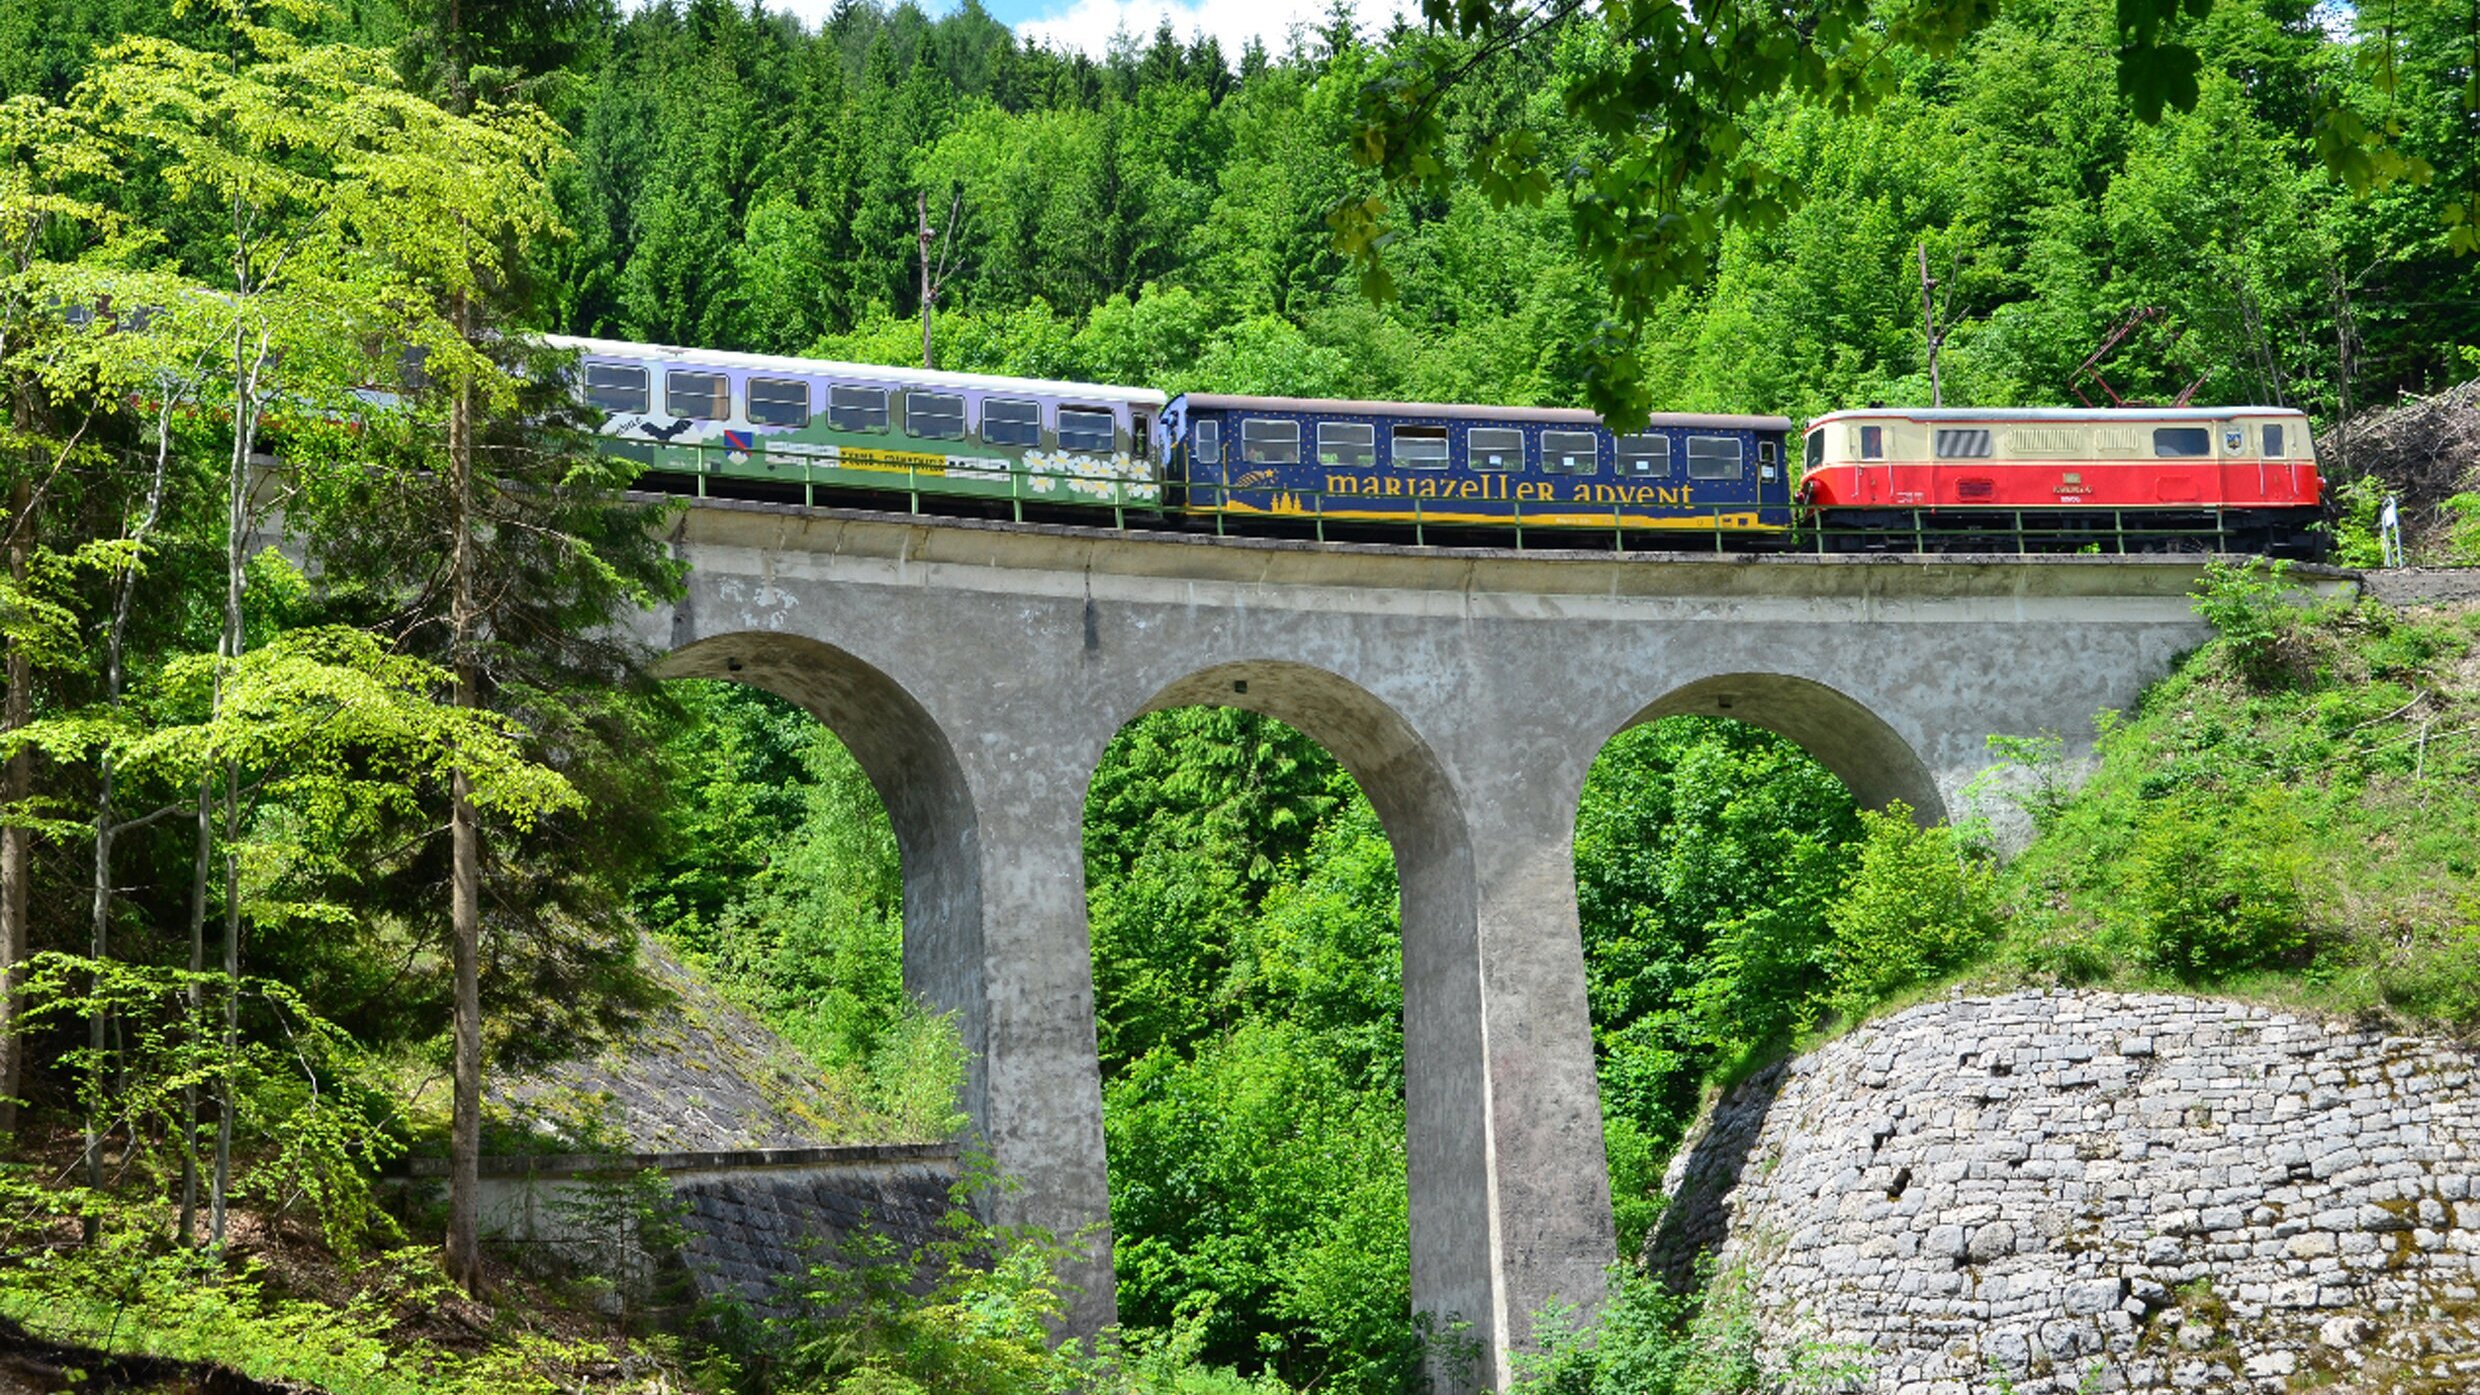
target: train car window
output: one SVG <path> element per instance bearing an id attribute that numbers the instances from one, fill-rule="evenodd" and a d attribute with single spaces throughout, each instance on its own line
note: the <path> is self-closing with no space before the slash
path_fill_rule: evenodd
<path id="1" fill-rule="evenodd" d="M 1364 423 L 1322 422 L 1317 425 L 1317 458 L 1319 464 L 1349 468 L 1363 468 L 1373 466 L 1375 461 L 1374 426 Z"/>
<path id="2" fill-rule="evenodd" d="M 795 428 L 806 426 L 811 418 L 809 385 L 801 381 L 752 378 L 748 383 L 748 416 L 751 423 Z"/>
<path id="3" fill-rule="evenodd" d="M 1195 424 L 1193 431 L 1195 460 L 1198 464 L 1220 464 L 1219 422 L 1214 420 L 1201 420 Z"/>
<path id="4" fill-rule="evenodd" d="M 1669 437 L 1659 434 L 1619 436 L 1616 448 L 1616 472 L 1623 477 L 1667 477 L 1671 474 Z"/>
<path id="5" fill-rule="evenodd" d="M 1036 446 L 1040 439 L 1040 407 L 1036 402 L 994 399 L 983 402 L 980 430 L 981 438 L 987 443 L 1005 446 Z"/>
<path id="6" fill-rule="evenodd" d="M 905 396 L 905 428 L 908 435 L 932 439 L 961 439 L 965 434 L 964 399 L 959 395 L 906 391 Z"/>
<path id="7" fill-rule="evenodd" d="M 711 421 L 728 420 L 731 414 L 729 380 L 724 374 L 673 370 L 665 374 L 667 413 L 673 417 Z"/>
<path id="8" fill-rule="evenodd" d="M 1087 409 L 1061 408 L 1058 414 L 1058 439 L 1062 450 L 1110 455 L 1115 446 L 1115 422 L 1110 412 Z"/>
<path id="9" fill-rule="evenodd" d="M 1710 480 L 1740 478 L 1744 472 L 1741 440 L 1734 437 L 1690 436 L 1688 440 L 1688 473 L 1691 480 Z"/>
<path id="10" fill-rule="evenodd" d="M 1547 472 L 1585 474 L 1593 473 L 1597 467 L 1597 442 L 1594 433 L 1546 431 L 1541 436 L 1543 469 Z"/>
<path id="11" fill-rule="evenodd" d="M 888 394 L 885 389 L 830 387 L 828 413 L 831 425 L 841 431 L 877 433 L 887 431 L 889 423 Z"/>
<path id="12" fill-rule="evenodd" d="M 1437 426 L 1399 425 L 1392 428 L 1391 439 L 1392 460 L 1397 467 L 1419 469 L 1445 469 L 1449 463 L 1448 428 Z"/>
<path id="13" fill-rule="evenodd" d="M 2209 456 L 2212 452 L 2211 430 L 2200 427 L 2164 427 L 2153 430 L 2153 447 L 2155 456 L 2169 458 Z"/>
<path id="14" fill-rule="evenodd" d="M 1863 426 L 1859 429 L 1860 449 L 1860 458 L 1867 460 L 1876 460 L 1885 458 L 1885 428 L 1881 426 Z"/>
<path id="15" fill-rule="evenodd" d="M 1804 462 L 1807 468 L 1815 470 L 1823 461 L 1825 433 L 1822 427 L 1807 434 L 1804 444 Z"/>
<path id="16" fill-rule="evenodd" d="M 2281 458 L 2285 452 L 2284 427 L 2279 424 L 2267 424 L 2262 429 L 2263 455 L 2268 458 Z"/>
<path id="17" fill-rule="evenodd" d="M 1939 428 L 1934 433 L 1934 454 L 1938 459 L 1989 458 L 1993 452 L 1993 432 L 1984 428 Z"/>
<path id="18" fill-rule="evenodd" d="M 588 404 L 607 411 L 643 413 L 648 409 L 648 378 L 646 370 L 641 367 L 600 364 L 587 364 L 585 374 L 585 397 Z"/>
<path id="19" fill-rule="evenodd" d="M 1521 430 L 1498 428 L 1471 428 L 1467 434 L 1469 468 L 1492 470 L 1522 470 L 1524 466 L 1524 442 Z"/>
<path id="20" fill-rule="evenodd" d="M 1153 440 L 1151 432 L 1151 421 L 1144 413 L 1131 413 L 1131 448 L 1139 460 L 1150 461 L 1152 457 Z"/>
<path id="21" fill-rule="evenodd" d="M 1241 461 L 1248 464 L 1298 464 L 1300 460 L 1299 424 L 1291 421 L 1254 418 L 1243 419 L 1241 430 Z"/>

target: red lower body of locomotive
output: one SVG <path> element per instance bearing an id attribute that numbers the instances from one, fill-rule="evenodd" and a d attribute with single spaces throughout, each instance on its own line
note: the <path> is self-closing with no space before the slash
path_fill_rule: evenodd
<path id="1" fill-rule="evenodd" d="M 2321 556 L 2325 542 L 2319 474 L 2313 461 L 2199 459 L 2192 461 L 1969 461 L 1836 463 L 1811 471 L 1802 484 L 1801 500 L 1826 548 L 1856 551 L 1899 550 L 2013 550 L 2018 538 L 2045 538 L 2061 546 L 2094 546 L 2101 550 L 2235 552 L 2302 558 Z"/>

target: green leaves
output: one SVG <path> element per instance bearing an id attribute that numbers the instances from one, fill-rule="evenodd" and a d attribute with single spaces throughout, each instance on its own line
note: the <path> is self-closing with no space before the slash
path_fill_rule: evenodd
<path id="1" fill-rule="evenodd" d="M 2160 122 L 2166 109 L 2193 110 L 2199 96 L 2200 58 L 2194 50 L 2183 45 L 2155 43 L 2142 36 L 2128 41 L 2119 53 L 2118 78 L 2120 91 L 2129 99 L 2140 119 L 2149 122 Z M 2122 12 L 2129 7 L 2130 0 L 2122 0 Z"/>
<path id="2" fill-rule="evenodd" d="M 1834 936 L 1827 958 L 1834 984 L 1828 1002 L 1847 1021 L 1853 1021 L 1889 996 L 1962 968 L 1989 950 L 1999 930 L 1995 869 L 1946 826 L 1919 827 L 1910 809 L 1899 802 L 1882 811 L 1862 811 L 1864 834 L 1849 874 L 1827 918 Z"/>
<path id="3" fill-rule="evenodd" d="M 246 870 L 242 892 L 254 922 L 350 920 L 351 912 L 307 888 L 353 884 L 363 875 L 353 851 L 396 820 L 421 817 L 423 805 L 438 800 L 452 766 L 469 771 L 475 803 L 519 830 L 581 805 L 581 795 L 564 776 L 530 758 L 517 725 L 499 714 L 453 705 L 446 671 L 355 627 L 323 626 L 282 631 L 236 661 L 198 654 L 171 655 L 126 704 L 81 706 L 10 732 L 0 752 L 23 746 L 41 750 L 55 762 L 78 763 L 108 754 L 124 782 L 176 802 L 221 771 L 240 771 L 262 816 L 251 821 L 236 852 Z M 91 836 L 92 825 L 62 813 L 46 818 L 38 805 L 16 817 L 59 840 Z"/>

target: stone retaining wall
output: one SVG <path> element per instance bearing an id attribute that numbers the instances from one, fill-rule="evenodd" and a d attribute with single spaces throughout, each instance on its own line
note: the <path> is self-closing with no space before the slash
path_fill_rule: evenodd
<path id="1" fill-rule="evenodd" d="M 486 1158 L 479 1197 L 482 1230 L 500 1244 L 612 1280 L 614 1306 L 681 1305 L 718 1297 L 736 1300 L 761 1316 L 777 1311 L 777 1282 L 835 1257 L 845 1239 L 869 1229 L 892 1241 L 901 1255 L 940 1237 L 960 1168 L 953 1144 L 913 1144 L 678 1153 Z M 646 1201 L 666 1199 L 677 1243 L 649 1244 L 643 1218 Z M 441 1159 L 418 1159 L 412 1175 L 422 1181 L 442 1174 Z"/>
<path id="2" fill-rule="evenodd" d="M 1866 1390 L 1902 1395 L 2103 1390 L 2480 1390 L 2480 1105 L 2470 1053 L 2216 1000 L 2059 991 L 1951 1001 L 1909 1010 L 1752 1079 L 1724 1099 L 1665 1179 L 1674 1203 L 1649 1250 L 1657 1266 L 1684 1277 L 1702 1248 L 1747 1271 L 1774 1360 L 1822 1344 L 1867 1362 Z"/>

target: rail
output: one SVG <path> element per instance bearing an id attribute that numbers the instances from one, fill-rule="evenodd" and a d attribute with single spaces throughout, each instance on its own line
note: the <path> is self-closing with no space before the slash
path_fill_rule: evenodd
<path id="1" fill-rule="evenodd" d="M 1400 535 L 1427 546 L 1431 534 L 1506 536 L 1514 550 L 1608 546 L 1613 551 L 1740 551 L 2117 555 L 2258 551 L 2263 523 L 2231 518 L 2230 510 L 1871 508 L 1888 526 L 1826 527 L 1795 504 L 1716 503 L 1691 505 L 1490 497 L 1487 515 L 1456 508 L 1462 499 L 1214 484 L 1192 487 L 1153 479 L 1022 467 L 1003 469 L 831 462 L 778 453 L 763 474 L 743 463 L 751 453 L 695 443 L 665 447 L 665 455 L 691 455 L 696 468 L 666 468 L 670 461 L 649 464 L 650 472 L 694 481 L 687 493 L 714 496 L 710 481 L 781 491 L 797 485 L 803 505 L 817 507 L 821 495 L 902 498 L 904 512 L 931 517 L 956 500 L 1005 507 L 1008 519 L 1027 522 L 1027 509 L 1067 513 L 1123 532 L 1210 520 L 1216 535 L 1302 535 L 1323 542 Z M 1789 526 L 1761 521 L 1763 512 L 1789 512 Z"/>

